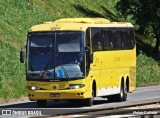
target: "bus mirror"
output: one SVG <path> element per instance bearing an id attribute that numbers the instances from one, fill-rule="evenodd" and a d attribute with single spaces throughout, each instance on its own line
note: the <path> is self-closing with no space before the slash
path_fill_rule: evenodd
<path id="1" fill-rule="evenodd" d="M 91 53 L 90 56 L 90 63 L 93 63 L 93 53 Z"/>
<path id="2" fill-rule="evenodd" d="M 20 62 L 23 63 L 24 63 L 24 53 L 21 49 L 20 54 Z"/>
<path id="3" fill-rule="evenodd" d="M 24 55 L 23 48 L 25 48 L 25 46 L 23 46 L 21 47 L 20 56 L 20 62 L 23 63 L 24 63 Z"/>

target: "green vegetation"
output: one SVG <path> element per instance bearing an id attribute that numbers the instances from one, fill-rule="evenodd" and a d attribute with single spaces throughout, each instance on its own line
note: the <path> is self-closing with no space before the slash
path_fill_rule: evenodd
<path id="1" fill-rule="evenodd" d="M 138 0 L 120 0 L 119 2 L 118 0 L 116 7 L 119 12 L 120 16 L 126 20 L 127 20 L 129 16 L 135 23 L 138 27 L 138 33 L 144 36 L 146 36 L 152 38 L 154 37 L 156 40 L 156 44 L 154 49 L 154 53 L 157 54 L 159 53 L 160 41 L 160 7 L 160 1 L 156 0 L 155 1 L 151 0 L 144 0 L 146 1 Z"/>
<path id="2" fill-rule="evenodd" d="M 142 54 L 142 52 L 138 55 L 137 60 L 137 84 L 138 86 L 151 85 L 155 85 L 160 83 L 160 65 L 159 67 L 158 62 L 156 62 L 153 58 L 149 57 L 148 57 L 144 54 Z"/>
<path id="3" fill-rule="evenodd" d="M 53 21 L 60 18 L 69 17 L 105 17 L 109 19 L 114 21 L 118 21 L 117 12 L 114 8 L 118 0 L 106 0 L 108 1 L 100 0 L 61 0 L 4 0 L 0 0 L 0 29 L 0 97 L 5 98 L 15 97 L 19 97 L 26 94 L 25 67 L 25 65 L 19 63 L 19 52 L 21 45 L 26 43 L 27 30 L 33 25 L 41 23 L 47 21 Z M 158 62 L 150 57 L 148 57 L 142 53 L 137 57 L 137 84 L 142 85 L 160 83 L 159 78 L 160 80 L 160 67 L 158 64 Z"/>

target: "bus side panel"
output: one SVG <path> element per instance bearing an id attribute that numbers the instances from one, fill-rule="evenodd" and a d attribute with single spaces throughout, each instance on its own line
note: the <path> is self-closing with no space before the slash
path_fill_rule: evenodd
<path id="1" fill-rule="evenodd" d="M 126 84 L 126 79 L 128 76 L 129 80 L 130 88 L 130 92 L 134 90 L 136 86 L 135 84 L 136 82 L 136 71 L 135 73 L 136 65 L 136 56 L 135 49 L 132 50 L 122 50 L 108 51 L 104 51 L 94 52 L 94 61 L 91 67 L 92 70 L 94 71 L 95 75 L 97 78 L 96 80 L 98 84 L 97 88 L 98 90 L 103 89 L 109 89 L 113 90 L 113 94 L 114 94 L 115 86 L 116 88 L 120 87 L 122 76 L 124 79 Z M 108 95 L 108 93 L 103 93 L 101 94 L 97 94 L 100 95 Z M 104 90 L 103 92 L 105 92 Z M 96 72 L 97 71 L 99 72 Z"/>

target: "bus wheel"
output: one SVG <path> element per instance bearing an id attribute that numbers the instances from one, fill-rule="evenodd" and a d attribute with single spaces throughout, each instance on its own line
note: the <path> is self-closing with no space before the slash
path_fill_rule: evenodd
<path id="1" fill-rule="evenodd" d="M 127 99 L 127 85 L 126 87 L 123 83 L 121 84 L 120 93 L 119 94 L 113 95 L 107 97 L 109 102 L 120 102 L 128 100 Z"/>
<path id="2" fill-rule="evenodd" d="M 92 97 L 90 98 L 85 99 L 85 102 L 86 106 L 92 106 L 94 101 L 94 90 L 92 88 Z"/>
<path id="3" fill-rule="evenodd" d="M 126 101 L 127 97 L 127 86 L 122 83 L 121 84 L 120 94 L 117 95 L 118 100 L 119 102 Z"/>
<path id="4" fill-rule="evenodd" d="M 127 87 L 128 86 L 124 85 L 124 92 L 123 101 L 126 101 L 127 99 Z"/>
<path id="5" fill-rule="evenodd" d="M 38 107 L 46 107 L 47 103 L 47 100 L 37 100 Z"/>

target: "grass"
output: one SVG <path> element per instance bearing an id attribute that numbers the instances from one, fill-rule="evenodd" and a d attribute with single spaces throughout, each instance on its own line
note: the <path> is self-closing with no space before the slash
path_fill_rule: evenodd
<path id="1" fill-rule="evenodd" d="M 33 25 L 41 23 L 47 21 L 53 21 L 60 18 L 71 17 L 106 17 L 111 20 L 116 21 L 119 19 L 116 16 L 117 11 L 114 8 L 114 6 L 118 0 L 89 0 L 50 0 L 0 0 L 0 29 L 0 87 L 0 98 L 9 98 L 14 97 L 16 98 L 21 96 L 26 95 L 25 76 L 25 65 L 19 63 L 19 54 L 20 46 L 26 43 L 26 37 L 28 29 Z M 150 84 L 154 84 L 159 82 L 159 72 L 160 68 L 155 60 L 149 57 L 144 54 L 140 54 L 137 58 L 137 82 L 138 86 L 143 85 Z M 143 61 L 143 64 L 146 66 L 141 66 Z M 151 81 L 151 77 L 152 79 L 154 81 Z"/>
<path id="2" fill-rule="evenodd" d="M 25 71 L 24 66 L 19 64 L 18 59 L 19 61 L 19 54 L 18 50 L 9 43 L 5 42 L 4 43 L 1 39 L 0 42 L 0 47 L 1 45 L 0 55 L 0 73 L 1 71 L 0 78 L 0 93 L 1 97 L 5 98 L 12 97 L 19 97 L 21 95 L 25 95 L 26 91 L 25 82 Z"/>
<path id="3" fill-rule="evenodd" d="M 154 85 L 160 84 L 160 68 L 159 63 L 152 58 L 151 57 L 147 57 L 146 55 L 141 52 L 137 57 L 137 74 L 136 72 L 137 76 L 137 85 L 139 86 Z"/>

